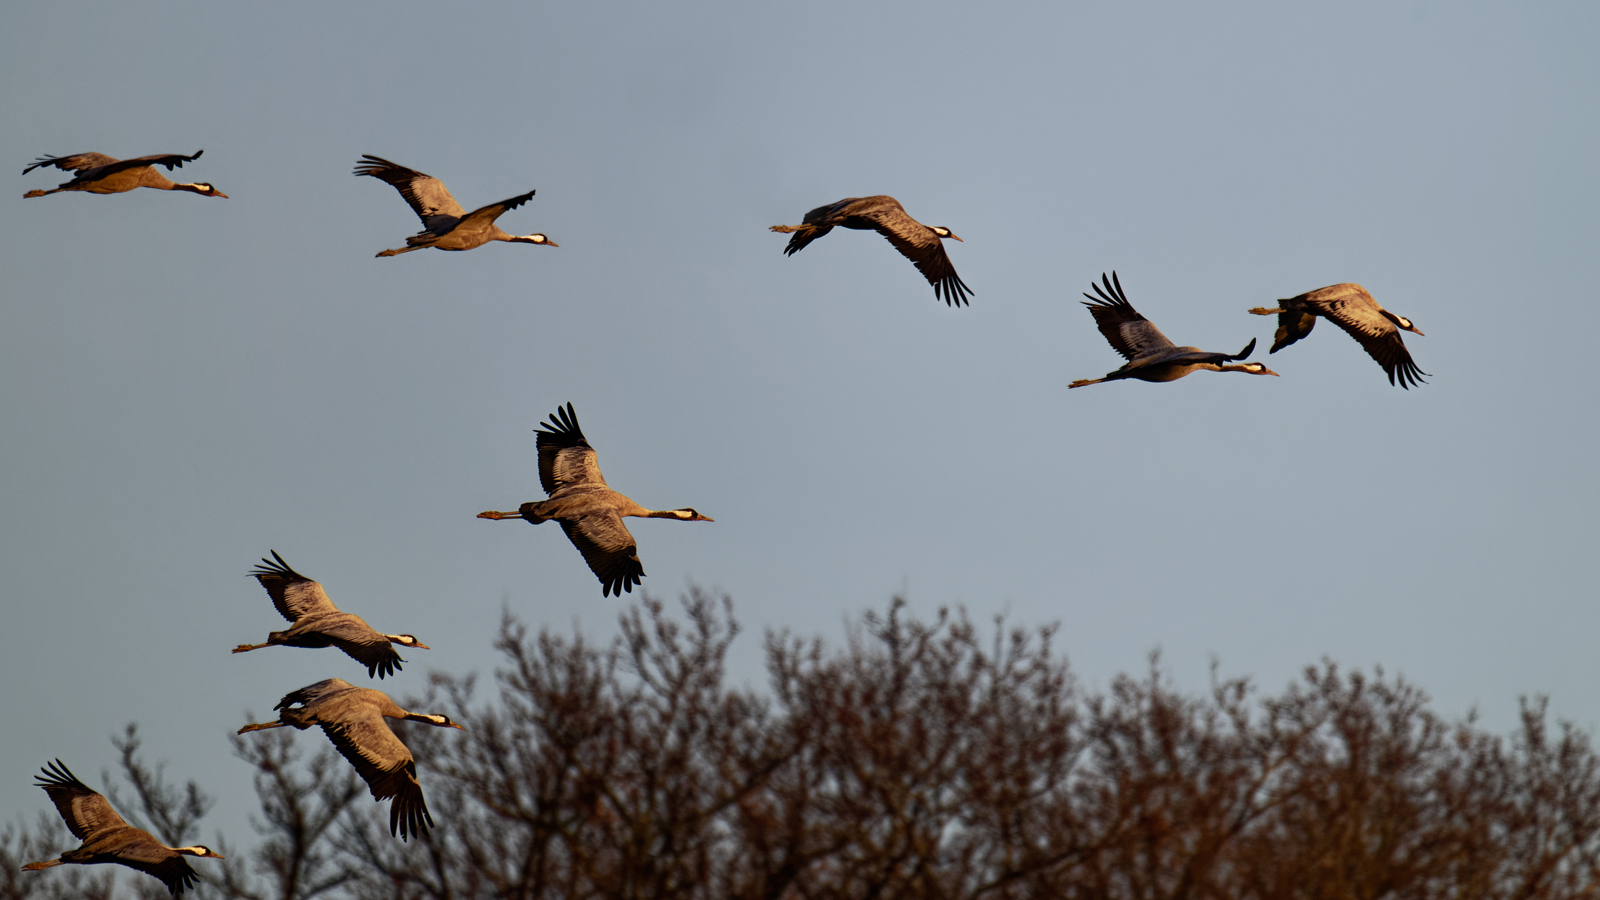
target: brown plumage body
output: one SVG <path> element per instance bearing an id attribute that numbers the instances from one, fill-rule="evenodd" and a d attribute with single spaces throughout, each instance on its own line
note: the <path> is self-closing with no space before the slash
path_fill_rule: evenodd
<path id="1" fill-rule="evenodd" d="M 404 840 L 411 835 L 419 835 L 433 826 L 416 774 L 415 758 L 383 719 L 387 717 L 417 721 L 441 727 L 462 728 L 443 715 L 412 713 L 398 706 L 383 691 L 357 687 L 337 678 L 313 684 L 284 696 L 274 708 L 280 711 L 279 721 L 247 725 L 237 730 L 239 734 L 287 726 L 302 730 L 318 725 L 335 747 L 356 769 L 377 801 L 393 798 L 390 809 L 390 832 Z"/>
<path id="2" fill-rule="evenodd" d="M 381 678 L 400 670 L 404 661 L 393 648 L 393 644 L 420 649 L 431 649 L 410 634 L 383 634 L 370 627 L 361 617 L 338 610 L 320 584 L 292 570 L 275 551 L 271 551 L 275 561 L 263 558 L 260 566 L 250 573 L 268 592 L 276 610 L 293 625 L 285 631 L 270 632 L 265 644 L 240 644 L 231 651 L 237 654 L 274 645 L 312 649 L 336 647 L 368 668 L 369 676 Z"/>
<path id="3" fill-rule="evenodd" d="M 220 855 L 201 845 L 174 848 L 162 844 L 147 832 L 126 823 L 114 810 L 104 796 L 84 785 L 57 759 L 39 774 L 37 785 L 46 791 L 73 835 L 83 841 L 82 846 L 62 854 L 58 859 L 25 864 L 23 871 L 40 870 L 63 864 L 120 864 L 149 874 L 161 880 L 173 896 L 197 884 L 198 876 L 183 857 L 190 856 L 223 859 Z"/>
<path id="4" fill-rule="evenodd" d="M 534 190 L 467 213 L 439 179 L 372 155 L 363 155 L 363 161 L 357 164 L 354 175 L 375 177 L 395 187 L 423 223 L 425 230 L 407 239 L 407 247 L 380 251 L 376 257 L 387 257 L 429 247 L 449 251 L 469 250 L 494 241 L 525 243 L 555 247 L 559 245 L 538 233 L 522 236 L 511 235 L 498 227 L 494 221 L 505 212 L 523 205 L 535 194 Z"/>
<path id="5" fill-rule="evenodd" d="M 1401 330 L 1423 335 L 1408 318 L 1387 311 L 1358 283 L 1340 283 L 1281 300 L 1275 308 L 1252 308 L 1248 312 L 1258 315 L 1279 315 L 1274 343 L 1269 352 L 1274 353 L 1310 334 L 1319 316 L 1330 320 L 1356 340 L 1385 371 L 1391 384 L 1407 389 L 1413 384 L 1425 383 L 1420 376 L 1427 375 L 1414 362 L 1400 335 Z"/>
<path id="6" fill-rule="evenodd" d="M 599 469 L 596 454 L 580 429 L 570 402 L 536 431 L 541 485 L 549 495 L 547 500 L 526 502 L 515 512 L 485 511 L 477 517 L 498 520 L 519 518 L 534 524 L 556 519 L 603 585 L 603 596 L 630 592 L 644 575 L 635 540 L 622 521 L 623 516 L 675 519 L 681 521 L 715 521 L 691 509 L 653 510 L 645 508 L 615 490 L 610 489 Z"/>
<path id="7" fill-rule="evenodd" d="M 936 297 L 951 305 L 966 305 L 972 292 L 957 275 L 942 243 L 944 239 L 962 240 L 946 227 L 924 225 L 910 216 L 895 198 L 885 195 L 847 199 L 810 210 L 799 226 L 776 225 L 769 228 L 772 232 L 793 234 L 783 252 L 791 256 L 836 227 L 859 230 L 874 230 L 890 241 L 901 254 L 911 261 L 935 289 Z"/>
<path id="8" fill-rule="evenodd" d="M 186 162 L 197 159 L 204 153 L 201 149 L 191 156 L 176 154 L 160 154 L 124 160 L 97 153 L 78 154 L 61 157 L 43 156 L 24 170 L 24 175 L 36 168 L 49 167 L 78 172 L 75 178 L 51 190 L 33 190 L 24 194 L 24 198 L 33 198 L 61 192 L 85 192 L 99 194 L 123 193 L 142 187 L 163 190 L 185 191 L 207 196 L 225 198 L 229 197 L 208 183 L 175 183 L 154 169 L 158 164 L 170 170 L 180 167 Z"/>
<path id="9" fill-rule="evenodd" d="M 1129 304 L 1114 271 L 1109 279 L 1102 274 L 1103 286 L 1090 283 L 1098 296 L 1084 294 L 1090 301 L 1083 304 L 1090 309 L 1098 328 L 1111 346 L 1128 361 L 1124 366 L 1100 378 L 1075 380 L 1068 386 L 1074 388 L 1114 380 L 1133 379 L 1151 382 L 1174 381 L 1198 370 L 1247 372 L 1251 374 L 1278 375 L 1259 363 L 1227 366 L 1222 363 L 1248 358 L 1257 343 L 1252 339 L 1240 353 L 1231 355 L 1204 351 L 1192 346 L 1177 346 Z"/>

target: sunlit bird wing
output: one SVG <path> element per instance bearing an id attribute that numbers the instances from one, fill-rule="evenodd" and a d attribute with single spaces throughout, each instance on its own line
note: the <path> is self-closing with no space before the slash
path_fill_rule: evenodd
<path id="1" fill-rule="evenodd" d="M 416 775 L 415 762 L 410 752 L 391 729 L 385 719 L 375 708 L 367 707 L 367 711 L 358 716 L 347 716 L 339 722 L 320 722 L 322 729 L 336 748 L 352 765 L 367 784 L 374 800 L 392 799 L 390 810 L 390 832 L 403 838 L 420 835 L 433 825 Z"/>
<path id="2" fill-rule="evenodd" d="M 1359 285 L 1342 283 L 1305 294 L 1306 301 L 1320 309 L 1322 313 L 1358 342 L 1365 350 L 1387 373 L 1391 384 L 1399 383 L 1403 387 L 1421 383 L 1420 376 L 1424 374 L 1414 362 L 1405 345 L 1399 328 L 1379 311 L 1383 308 Z"/>
<path id="3" fill-rule="evenodd" d="M 81 840 L 87 841 L 94 835 L 129 826 L 116 812 L 104 796 L 83 784 L 57 759 L 46 767 L 37 778 L 36 786 L 44 788 L 72 834 Z"/>
<path id="4" fill-rule="evenodd" d="M 1084 303 L 1093 316 L 1100 331 L 1114 349 L 1127 360 L 1176 346 L 1152 323 L 1136 311 L 1128 301 L 1114 272 L 1109 280 L 1103 273 L 1104 290 L 1101 285 L 1091 284 L 1098 297 L 1085 294 L 1090 300 Z"/>
<path id="5" fill-rule="evenodd" d="M 581 431 L 572 405 L 569 401 L 536 430 L 541 485 L 548 495 L 564 487 L 589 484 L 605 486 L 606 482 L 598 467 L 596 454 Z"/>
<path id="6" fill-rule="evenodd" d="M 439 233 L 449 230 L 457 221 L 466 216 L 466 212 L 439 179 L 375 156 L 364 154 L 363 161 L 355 167 L 354 174 L 372 176 L 394 186 L 414 211 L 428 231 Z"/>
<path id="7" fill-rule="evenodd" d="M 285 619 L 292 623 L 307 615 L 339 613 L 338 609 L 327 595 L 319 583 L 296 572 L 275 551 L 271 551 L 274 560 L 263 558 L 260 564 L 250 573 L 270 595 L 275 607 Z"/>
<path id="8" fill-rule="evenodd" d="M 559 524 L 603 585 L 603 596 L 616 595 L 631 591 L 633 586 L 639 584 L 645 573 L 637 553 L 637 544 L 620 516 L 613 514 L 588 515 L 575 520 L 560 520 Z"/>

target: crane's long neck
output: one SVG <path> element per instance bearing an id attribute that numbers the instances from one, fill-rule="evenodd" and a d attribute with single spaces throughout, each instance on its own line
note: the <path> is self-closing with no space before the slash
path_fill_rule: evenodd
<path id="1" fill-rule="evenodd" d="M 153 167 L 147 167 L 143 172 L 139 181 L 139 186 L 163 190 L 169 190 L 190 189 L 189 186 L 173 182 Z"/>

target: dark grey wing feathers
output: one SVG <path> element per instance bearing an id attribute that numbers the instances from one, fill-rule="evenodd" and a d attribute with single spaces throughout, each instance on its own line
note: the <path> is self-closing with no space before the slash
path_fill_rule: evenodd
<path id="1" fill-rule="evenodd" d="M 284 696 L 273 709 L 282 710 L 295 705 L 301 705 L 309 708 L 321 701 L 329 699 L 339 693 L 355 689 L 353 685 L 341 679 L 331 678 L 298 689 Z"/>
<path id="2" fill-rule="evenodd" d="M 158 154 L 122 160 L 96 153 L 80 154 L 68 157 L 42 157 L 31 166 L 24 170 L 24 174 L 37 167 L 50 166 L 77 172 L 77 176 L 66 184 L 80 184 L 97 181 L 124 170 L 159 165 L 171 170 L 182 166 L 184 162 L 195 160 L 203 154 L 203 149 L 192 155 L 172 154 Z"/>
<path id="3" fill-rule="evenodd" d="M 391 834 L 406 839 L 410 836 L 418 836 L 433 826 L 416 774 L 414 758 L 375 707 L 368 707 L 360 715 L 347 717 L 339 722 L 320 722 L 322 729 L 338 751 L 347 759 L 366 783 L 375 800 L 393 799 L 390 809 Z"/>
<path id="4" fill-rule="evenodd" d="M 612 513 L 584 516 L 574 520 L 562 519 L 559 523 L 571 542 L 575 545 L 603 586 L 603 596 L 616 595 L 631 591 L 633 586 L 639 584 L 645 574 L 638 556 L 636 543 L 620 516 Z"/>
<path id="5" fill-rule="evenodd" d="M 158 154 L 117 161 L 101 167 L 104 175 L 130 168 L 159 165 L 171 170 L 182 167 L 185 162 L 197 159 L 203 154 L 203 150 L 198 150 L 193 155 L 171 154 Z"/>
<path id="6" fill-rule="evenodd" d="M 1084 303 L 1094 317 L 1099 330 L 1113 348 L 1126 359 L 1132 361 L 1136 357 L 1175 346 L 1156 326 L 1136 311 L 1127 300 L 1114 271 L 1109 278 L 1102 273 L 1103 290 L 1100 284 L 1090 283 L 1098 297 L 1085 293 L 1089 301 Z"/>
<path id="7" fill-rule="evenodd" d="M 551 495 L 562 488 L 587 483 L 605 486 L 605 481 L 599 470 L 595 451 L 587 441 L 580 428 L 570 401 L 536 429 L 541 487 Z"/>
<path id="8" fill-rule="evenodd" d="M 161 880 L 174 897 L 187 889 L 195 888 L 201 879 L 183 856 L 155 842 L 152 837 L 148 842 L 132 843 L 115 851 L 116 860 L 121 864 L 146 873 Z"/>
<path id="9" fill-rule="evenodd" d="M 1315 325 L 1316 315 L 1306 310 L 1286 307 L 1278 316 L 1278 327 L 1275 333 L 1273 345 L 1268 353 L 1273 353 L 1302 339 L 1310 334 Z"/>
<path id="10" fill-rule="evenodd" d="M 480 208 L 462 217 L 464 219 L 481 219 L 492 224 L 504 212 L 515 209 L 524 204 L 535 195 L 536 190 L 531 190 L 523 194 L 492 204 Z"/>
<path id="11" fill-rule="evenodd" d="M 368 668 L 369 677 L 383 678 L 400 670 L 403 662 L 389 640 L 353 614 L 341 613 L 341 620 L 318 628 L 318 633 L 327 636 L 344 653 Z"/>
<path id="12" fill-rule="evenodd" d="M 911 217 L 896 200 L 885 198 L 892 202 L 879 204 L 867 211 L 854 214 L 873 223 L 875 230 L 882 235 L 904 256 L 911 261 L 935 289 L 936 297 L 945 301 L 949 306 L 968 304 L 967 296 L 973 293 L 958 276 L 946 252 L 943 240 L 930 228 Z"/>
<path id="13" fill-rule="evenodd" d="M 1358 342 L 1387 373 L 1390 383 L 1409 389 L 1411 385 L 1424 383 L 1420 376 L 1427 375 L 1413 361 L 1392 316 L 1359 284 L 1343 283 L 1314 290 L 1282 302 L 1287 312 L 1279 315 L 1280 329 L 1275 345 L 1287 345 L 1310 331 L 1308 324 L 1300 334 L 1285 340 L 1285 329 L 1295 323 L 1285 320 L 1291 310 L 1298 309 L 1308 316 L 1314 313 L 1329 319 Z"/>
<path id="14" fill-rule="evenodd" d="M 1324 305 L 1324 315 L 1361 344 L 1365 350 L 1387 373 L 1391 385 L 1397 384 L 1407 390 L 1411 385 L 1424 383 L 1419 376 L 1426 375 L 1413 361 L 1397 327 L 1376 309 L 1365 304 L 1334 301 Z"/>
<path id="15" fill-rule="evenodd" d="M 91 836 L 111 830 L 130 827 L 115 811 L 105 797 L 82 783 L 57 759 L 41 770 L 41 774 L 37 776 L 36 786 L 44 788 L 72 834 L 81 840 L 88 841 Z"/>
<path id="16" fill-rule="evenodd" d="M 813 241 L 827 234 L 832 230 L 832 226 L 825 225 L 808 228 L 802 228 L 793 232 L 784 249 L 785 255 L 792 255 L 798 252 Z"/>
<path id="17" fill-rule="evenodd" d="M 340 612 L 330 600 L 319 583 L 300 574 L 288 566 L 281 556 L 272 550 L 273 561 L 262 557 L 261 563 L 249 573 L 270 594 L 275 607 L 286 620 L 292 623 L 307 615 L 316 614 L 335 614 Z"/>
<path id="18" fill-rule="evenodd" d="M 35 169 L 45 167 L 53 167 L 66 171 L 80 172 L 118 162 L 116 158 L 100 153 L 85 153 L 65 156 L 55 156 L 43 155 L 22 171 L 24 175 Z"/>
<path id="19" fill-rule="evenodd" d="M 395 187 L 430 232 L 440 233 L 438 226 L 453 225 L 455 221 L 465 217 L 466 212 L 439 179 L 375 156 L 365 154 L 354 170 L 354 175 L 375 177 Z"/>

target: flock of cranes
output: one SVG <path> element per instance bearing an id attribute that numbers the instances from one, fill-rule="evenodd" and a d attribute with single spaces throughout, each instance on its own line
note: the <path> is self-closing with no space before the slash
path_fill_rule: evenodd
<path id="1" fill-rule="evenodd" d="M 713 522 L 692 508 L 649 510 L 608 486 L 569 402 L 535 430 L 540 483 L 548 496 L 507 512 L 485 511 L 477 517 L 494 520 L 557 521 L 602 585 L 602 597 L 630 592 L 645 576 L 635 540 L 622 520 L 627 516 Z M 287 726 L 302 730 L 317 726 L 368 785 L 375 801 L 390 800 L 390 832 L 404 840 L 433 827 L 417 775 L 415 758 L 385 720 L 402 719 L 462 730 L 448 716 L 405 711 L 382 692 L 332 677 L 288 693 L 276 704 L 277 720 L 240 727 L 239 734 Z M 81 845 L 56 859 L 25 865 L 27 871 L 65 864 L 118 863 L 158 877 L 175 896 L 196 883 L 197 876 L 184 857 L 222 858 L 204 846 L 169 847 L 121 819 L 103 796 L 84 785 L 57 759 L 37 779 Z M 238 645 L 234 654 L 270 647 L 338 648 L 380 679 L 402 670 L 396 647 L 430 649 L 413 635 L 377 632 L 360 617 L 337 609 L 319 583 L 296 572 L 274 551 L 251 573 L 291 627 L 269 633 L 265 643 Z M 1175 345 L 1129 303 L 1115 272 L 1093 284 L 1086 304 L 1100 332 L 1127 363 L 1102 377 L 1072 381 L 1069 388 L 1127 379 L 1166 383 L 1200 370 L 1278 376 L 1260 362 L 1246 362 L 1257 344 L 1254 338 L 1236 355 Z M 769 230 L 792 235 L 783 253 L 795 254 L 836 227 L 877 231 L 914 264 L 948 307 L 967 305 L 973 292 L 957 274 L 942 242 L 961 239 L 948 228 L 926 226 L 911 217 L 893 196 L 848 198 L 810 210 L 798 226 L 776 225 Z M 1272 354 L 1308 335 L 1320 315 L 1350 334 L 1399 386 L 1409 389 L 1425 375 L 1412 360 L 1399 331 L 1423 334 L 1407 318 L 1388 312 L 1360 285 L 1343 283 L 1311 291 L 1248 312 L 1279 317 Z M 406 247 L 376 253 L 381 258 L 427 248 L 462 252 L 494 241 L 559 246 L 542 233 L 514 237 L 496 226 L 496 219 L 533 198 L 533 190 L 467 213 L 439 179 L 376 156 L 364 155 L 353 174 L 377 178 L 395 187 L 421 221 L 424 230 L 406 239 Z M 53 190 L 29 190 L 26 199 L 62 192 L 121 193 L 144 187 L 228 198 L 209 183 L 173 183 L 155 168 L 173 170 L 201 157 L 202 152 L 119 159 L 96 153 L 40 158 L 23 172 L 51 166 L 77 175 Z"/>

